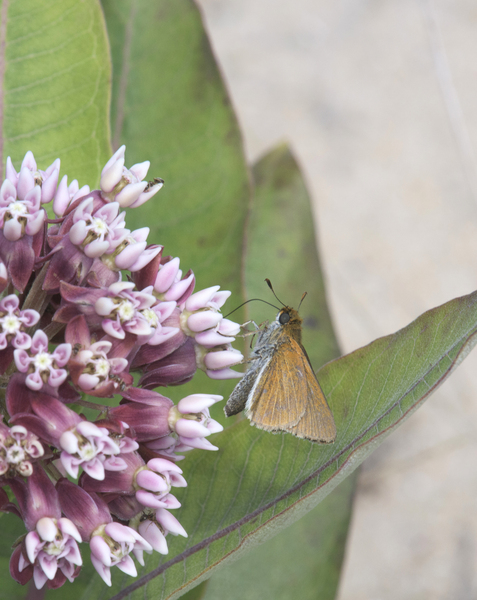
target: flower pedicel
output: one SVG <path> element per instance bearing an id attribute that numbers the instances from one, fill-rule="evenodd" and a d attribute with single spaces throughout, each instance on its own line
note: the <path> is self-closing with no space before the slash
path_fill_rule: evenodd
<path id="1" fill-rule="evenodd" d="M 133 231 L 127 229 L 124 208 L 136 208 L 153 197 L 163 185 L 162 180 L 145 181 L 149 161 L 125 169 L 125 146 L 115 153 L 102 170 L 100 190 L 91 190 L 63 176 L 59 184 L 60 160 L 40 171 L 31 152 L 27 152 L 18 173 L 7 158 L 6 177 L 0 188 L 0 366 L 3 420 L 0 424 L 0 510 L 13 513 L 24 521 L 27 533 L 16 542 L 10 563 L 11 576 L 22 585 L 33 579 L 36 588 L 57 588 L 77 577 L 83 564 L 82 549 L 88 544 L 92 563 L 107 585 L 111 585 L 111 566 L 135 577 L 137 573 L 132 555 L 143 565 L 143 553 L 168 553 L 166 535 L 188 535 L 170 511 L 180 506 L 174 489 L 187 485 L 177 462 L 184 458 L 180 453 L 192 449 L 217 450 L 207 437 L 223 428 L 209 416 L 209 408 L 223 397 L 209 394 L 191 394 L 175 404 L 152 388 L 188 382 L 199 367 L 212 378 L 222 379 L 241 376 L 231 368 L 244 358 L 232 345 L 240 326 L 223 318 L 220 310 L 230 293 L 216 286 L 194 293 L 195 279 L 193 272 L 182 273 L 179 259 L 164 255 L 162 245 L 147 245 L 148 227 Z M 98 416 L 94 423 L 73 409 L 72 405 L 97 406 Z M 118 394 L 123 398 L 119 406 L 107 410 L 100 400 Z M 57 218 L 48 219 L 47 205 Z M 141 375 L 134 386 L 133 371 Z M 8 499 L 7 486 L 16 501 Z"/>

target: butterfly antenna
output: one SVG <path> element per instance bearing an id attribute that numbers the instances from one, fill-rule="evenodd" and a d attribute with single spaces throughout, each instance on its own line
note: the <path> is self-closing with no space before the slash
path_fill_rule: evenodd
<path id="1" fill-rule="evenodd" d="M 275 297 L 282 305 L 282 306 L 286 306 L 277 296 L 269 279 L 267 277 L 265 280 L 268 286 L 271 290 Z"/>
<path id="2" fill-rule="evenodd" d="M 278 310 L 280 310 L 280 308 L 264 300 L 260 299 L 249 299 L 234 309 L 226 315 L 223 317 L 226 318 L 238 310 L 243 306 L 248 303 L 254 301 L 260 301 L 269 305 L 273 307 Z"/>
<path id="3" fill-rule="evenodd" d="M 301 299 L 297 309 L 298 313 L 299 311 L 299 310 L 304 299 L 307 295 L 307 292 L 304 292 Z"/>

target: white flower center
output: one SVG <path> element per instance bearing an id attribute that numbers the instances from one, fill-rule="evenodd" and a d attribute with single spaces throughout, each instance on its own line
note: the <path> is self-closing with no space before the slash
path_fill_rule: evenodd
<path id="1" fill-rule="evenodd" d="M 54 541 L 48 543 L 43 546 L 42 550 L 47 554 L 52 556 L 56 556 L 60 555 L 63 551 L 65 543 L 64 537 L 59 537 L 61 538 Z M 57 537 L 62 535 L 61 534 L 58 529 Z"/>
<path id="2" fill-rule="evenodd" d="M 97 455 L 98 451 L 96 447 L 92 444 L 89 442 L 85 442 L 84 444 L 80 444 L 79 450 L 78 454 L 83 460 L 88 461 L 92 460 Z"/>
<path id="3" fill-rule="evenodd" d="M 123 300 L 118 306 L 116 311 L 119 316 L 121 321 L 130 321 L 134 317 L 135 313 L 135 309 L 132 303 L 128 300 Z"/>
<path id="4" fill-rule="evenodd" d="M 38 371 L 49 371 L 53 364 L 52 356 L 49 353 L 45 352 L 40 352 L 35 356 L 33 364 Z"/>
<path id="5" fill-rule="evenodd" d="M 26 214 L 28 214 L 28 212 L 27 208 L 23 202 L 19 201 L 16 201 L 11 203 L 8 207 L 8 211 L 10 212 L 12 216 L 18 216 L 16 217 L 22 216 Z"/>
<path id="6" fill-rule="evenodd" d="M 152 309 L 148 308 L 140 312 L 144 315 L 143 316 L 149 325 L 149 326 L 153 328 L 157 328 L 159 324 L 159 319 L 157 315 Z"/>
<path id="7" fill-rule="evenodd" d="M 113 544 L 112 547 L 110 544 L 111 556 L 114 564 L 120 561 L 131 552 L 134 547 L 134 543 L 120 542 L 116 542 L 112 540 Z"/>
<path id="8" fill-rule="evenodd" d="M 25 451 L 20 445 L 14 445 L 7 449 L 6 455 L 6 459 L 9 464 L 18 464 L 26 459 Z"/>
<path id="9" fill-rule="evenodd" d="M 104 358 L 100 358 L 102 359 L 97 359 L 94 363 L 95 373 L 100 377 L 107 377 L 109 373 L 110 369 L 109 361 Z"/>
<path id="10" fill-rule="evenodd" d="M 14 315 L 8 315 L 1 320 L 2 327 L 4 333 L 9 334 L 14 334 L 20 330 L 22 324 L 20 320 Z"/>
<path id="11" fill-rule="evenodd" d="M 91 223 L 90 230 L 94 231 L 94 232 L 98 237 L 102 237 L 106 236 L 109 232 L 109 227 L 104 220 L 97 217 L 91 217 Z"/>

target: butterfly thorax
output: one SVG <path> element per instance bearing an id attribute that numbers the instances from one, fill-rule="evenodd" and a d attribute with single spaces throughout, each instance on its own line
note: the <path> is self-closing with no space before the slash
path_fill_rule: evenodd
<path id="1" fill-rule="evenodd" d="M 302 325 L 303 319 L 299 315 L 298 311 L 290 307 L 286 306 L 278 313 L 276 321 L 280 324 L 282 332 L 291 337 L 301 344 Z"/>
<path id="2" fill-rule="evenodd" d="M 301 345 L 301 341 L 302 319 L 296 310 L 290 307 L 286 306 L 277 314 L 276 320 L 262 330 L 259 334 L 257 342 L 254 349 L 254 353 L 261 354 L 270 352 L 272 353 L 276 347 L 285 342 L 290 338 L 292 338 Z"/>

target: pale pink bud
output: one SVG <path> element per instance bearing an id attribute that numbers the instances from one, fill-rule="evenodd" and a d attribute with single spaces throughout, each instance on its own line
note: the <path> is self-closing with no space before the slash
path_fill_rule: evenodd
<path id="1" fill-rule="evenodd" d="M 177 519 L 170 513 L 166 509 L 162 508 L 158 508 L 155 513 L 157 521 L 170 533 L 173 535 L 180 535 L 184 537 L 188 537 L 187 533 Z"/>
<path id="2" fill-rule="evenodd" d="M 243 359 L 243 356 L 241 352 L 232 348 L 228 350 L 221 350 L 207 353 L 204 359 L 205 366 L 209 369 L 213 370 L 226 368 L 241 363 Z"/>
<path id="3" fill-rule="evenodd" d="M 204 437 L 209 436 L 211 432 L 205 427 L 196 421 L 193 421 L 189 419 L 178 419 L 175 425 L 175 430 L 178 435 L 190 438 L 197 437 Z"/>
<path id="4" fill-rule="evenodd" d="M 187 320 L 187 324 L 189 328 L 192 332 L 201 332 L 208 329 L 215 327 L 222 319 L 221 313 L 210 310 L 204 310 L 191 314 Z"/>
<path id="5" fill-rule="evenodd" d="M 166 292 L 170 288 L 174 282 L 179 270 L 180 260 L 179 258 L 174 258 L 168 262 L 160 267 L 155 280 L 154 285 L 154 289 L 156 292 L 161 294 Z"/>
<path id="6" fill-rule="evenodd" d="M 212 286 L 214 287 L 207 288 L 191 295 L 186 302 L 185 307 L 187 311 L 192 312 L 207 307 L 209 302 L 220 288 L 220 286 Z"/>
<path id="7" fill-rule="evenodd" d="M 179 411 L 183 414 L 192 413 L 200 413 L 203 409 L 208 408 L 217 402 L 223 400 L 223 396 L 216 395 L 200 394 L 192 394 L 181 399 L 178 403 L 177 407 Z"/>
<path id="8" fill-rule="evenodd" d="M 115 196 L 115 201 L 117 201 L 122 208 L 126 208 L 132 206 L 139 198 L 148 184 L 146 181 L 141 181 L 137 183 L 132 183 L 126 186 L 120 193 Z"/>
<path id="9" fill-rule="evenodd" d="M 212 379 L 219 380 L 223 380 L 243 377 L 244 373 L 241 373 L 229 368 L 217 370 L 206 370 L 206 374 Z"/>

